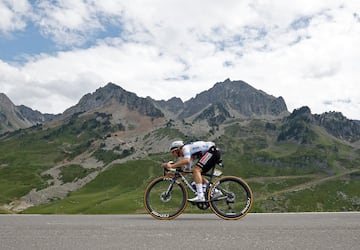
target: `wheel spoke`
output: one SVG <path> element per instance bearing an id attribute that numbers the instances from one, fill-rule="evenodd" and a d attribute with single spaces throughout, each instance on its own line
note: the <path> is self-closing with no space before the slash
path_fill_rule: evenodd
<path id="1" fill-rule="evenodd" d="M 171 178 L 160 177 L 151 182 L 146 189 L 144 196 L 144 203 L 145 207 L 152 216 L 158 219 L 172 219 L 178 216 L 185 209 L 187 202 L 187 193 L 184 187 L 181 183 L 177 182 L 173 182 Z"/>
<path id="2" fill-rule="evenodd" d="M 244 216 L 248 213 L 251 208 L 252 204 L 252 193 L 250 188 L 242 179 L 235 177 L 222 177 L 210 190 L 210 206 L 214 213 L 220 217 L 224 219 L 238 219 Z"/>

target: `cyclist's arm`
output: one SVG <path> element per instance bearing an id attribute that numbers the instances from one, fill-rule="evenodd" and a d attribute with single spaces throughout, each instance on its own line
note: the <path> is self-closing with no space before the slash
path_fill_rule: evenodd
<path id="1" fill-rule="evenodd" d="M 170 163 L 166 163 L 162 165 L 166 168 L 176 168 L 181 167 L 181 166 L 190 164 L 190 158 L 184 158 L 172 164 Z"/>

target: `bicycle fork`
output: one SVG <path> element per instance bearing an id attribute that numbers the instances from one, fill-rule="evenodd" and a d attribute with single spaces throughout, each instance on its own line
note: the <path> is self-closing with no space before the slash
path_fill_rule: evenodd
<path id="1" fill-rule="evenodd" d="M 166 191 L 161 194 L 161 199 L 166 202 L 167 201 L 171 198 L 171 193 L 174 185 L 180 183 L 177 180 L 178 177 L 176 176 L 171 179 L 171 182 L 168 187 Z M 197 192 L 192 188 L 192 187 L 184 176 L 180 175 L 180 177 L 185 184 L 195 193 Z M 186 192 L 186 189 L 185 190 Z"/>

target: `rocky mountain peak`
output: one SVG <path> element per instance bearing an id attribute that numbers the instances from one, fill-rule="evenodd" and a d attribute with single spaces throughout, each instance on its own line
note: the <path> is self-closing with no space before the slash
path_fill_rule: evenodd
<path id="1" fill-rule="evenodd" d="M 314 119 L 311 112 L 310 108 L 306 106 L 304 106 L 298 109 L 295 109 L 288 118 L 290 120 L 301 120 L 307 123 L 313 122 L 314 120 Z"/>
<path id="2" fill-rule="evenodd" d="M 275 98 L 274 96 L 269 95 L 262 91 L 254 88 L 245 82 L 243 81 L 232 81 L 227 79 L 223 82 L 217 82 L 212 88 L 197 95 L 185 103 L 184 111 L 180 114 L 180 118 L 184 118 L 192 116 L 198 113 L 212 105 L 217 105 L 221 104 L 221 107 L 225 108 L 230 115 L 235 116 L 251 117 L 258 116 L 279 116 L 288 113 L 286 105 L 282 97 Z"/>
<path id="3" fill-rule="evenodd" d="M 12 102 L 4 93 L 0 93 L 0 112 L 2 108 L 3 109 L 8 108 L 15 106 Z"/>
<path id="4" fill-rule="evenodd" d="M 135 93 L 129 92 L 125 90 L 119 86 L 113 83 L 108 83 L 107 85 L 98 89 L 93 93 L 85 94 L 76 105 L 66 110 L 64 113 L 65 116 L 71 115 L 76 113 L 80 113 L 97 110 L 112 106 L 121 106 L 126 107 L 130 110 L 134 110 L 139 112 L 144 115 L 149 116 L 156 118 L 159 117 L 163 117 L 164 115 L 159 109 L 155 107 L 153 103 L 146 98 L 138 97 Z"/>
<path id="5" fill-rule="evenodd" d="M 172 97 L 172 98 L 166 101 L 164 100 L 158 101 L 154 100 L 149 97 L 147 98 L 151 99 L 154 104 L 161 109 L 164 109 L 176 115 L 177 114 L 182 111 L 184 107 L 184 103 L 183 102 L 180 98 L 176 97 Z"/>
<path id="6" fill-rule="evenodd" d="M 317 124 L 325 128 L 327 132 L 338 138 L 348 141 L 352 142 L 360 140 L 360 123 L 357 121 L 350 120 L 345 117 L 341 112 L 326 112 L 319 115 L 314 115 L 314 119 L 316 120 Z"/>
<path id="7" fill-rule="evenodd" d="M 14 105 L 12 101 L 3 93 L 0 93 L 0 133 L 7 132 L 5 131 L 10 131 L 22 128 L 27 128 L 37 124 L 45 122 L 52 119 L 54 115 L 45 114 L 41 114 L 39 111 L 35 111 L 30 108 L 23 105 L 18 106 Z"/>
<path id="8" fill-rule="evenodd" d="M 302 108 L 296 109 L 285 119 L 282 127 L 282 131 L 279 136 L 279 141 L 293 139 L 301 143 L 308 143 L 315 139 L 315 135 L 316 133 L 312 130 L 311 125 L 317 125 L 324 128 L 330 134 L 342 140 L 353 142 L 360 140 L 360 125 L 357 121 L 349 120 L 339 112 L 326 112 L 320 115 L 312 114 L 310 108 L 304 105 Z"/>

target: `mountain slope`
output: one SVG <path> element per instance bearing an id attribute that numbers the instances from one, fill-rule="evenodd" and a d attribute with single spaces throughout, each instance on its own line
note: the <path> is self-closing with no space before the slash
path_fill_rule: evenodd
<path id="1" fill-rule="evenodd" d="M 226 174 L 236 175 L 250 180 L 250 185 L 257 197 L 263 197 L 259 204 L 255 204 L 256 211 L 269 212 L 280 203 L 273 200 L 281 194 L 281 199 L 287 199 L 287 195 L 298 187 L 311 187 L 335 179 L 341 184 L 337 191 L 355 202 L 346 205 L 346 209 L 356 209 L 358 205 L 356 195 L 356 181 L 359 175 L 360 157 L 358 123 L 344 119 L 327 117 L 319 121 L 317 115 L 312 115 L 309 108 L 303 107 L 288 115 L 282 99 L 273 97 L 255 89 L 245 83 L 225 81 L 202 93 L 185 103 L 176 97 L 166 101 L 156 101 L 149 98 L 142 98 L 111 83 L 82 98 L 78 104 L 68 109 L 54 121 L 23 130 L 19 130 L 0 136 L 0 203 L 12 211 L 21 211 L 27 206 L 46 204 L 45 209 L 35 207 L 29 212 L 56 212 L 60 206 L 63 213 L 94 213 L 143 211 L 141 197 L 146 184 L 152 178 L 161 174 L 160 159 L 170 159 L 167 150 L 170 141 L 180 139 L 187 141 L 202 140 L 214 140 L 222 150 Z M 294 202 L 285 200 L 284 210 L 291 211 L 287 204 Z M 183 120 L 176 117 L 182 112 L 187 114 Z M 244 91 L 253 98 L 242 97 Z M 325 210 L 336 209 L 329 204 Z M 333 126 L 332 120 L 342 122 Z M 343 134 L 349 127 L 352 132 Z M 18 207 L 18 203 L 27 205 Z M 310 195 L 317 195 L 310 190 Z M 349 186 L 344 187 L 348 180 Z"/>
<path id="2" fill-rule="evenodd" d="M 51 120 L 56 116 L 49 114 L 43 114 L 38 111 L 35 111 L 30 108 L 23 105 L 18 106 L 14 105 L 10 99 L 4 94 L 0 92 L 0 134 L 9 131 L 13 131 L 22 128 L 27 128 L 37 124 L 43 123 Z"/>
<path id="3" fill-rule="evenodd" d="M 260 212 L 324 211 L 351 211 L 360 209 L 358 193 L 360 170 L 359 166 L 360 160 L 359 148 L 351 146 L 328 134 L 326 130 L 313 123 L 307 123 L 306 116 L 301 116 L 298 111 L 285 119 L 267 121 L 258 119 L 254 119 L 243 122 L 235 121 L 220 125 L 224 132 L 216 141 L 223 152 L 224 174 L 240 176 L 249 182 L 256 198 L 253 211 Z M 128 161 L 120 164 L 116 162 L 89 184 L 62 199 L 38 207 L 30 208 L 26 213 L 105 213 L 143 213 L 142 196 L 146 184 L 153 178 L 163 174 L 160 166 L 160 158 L 170 159 L 168 154 L 159 154 L 167 149 L 165 144 L 164 150 L 160 150 L 154 155 L 148 155 L 140 160 Z M 292 138 L 288 140 L 278 141 L 278 136 L 281 132 L 285 123 L 293 124 L 304 120 L 315 135 L 315 139 L 306 143 L 300 143 Z M 154 144 L 161 144 L 166 137 L 175 138 L 182 135 L 177 129 L 165 127 L 165 123 L 162 127 L 150 132 L 144 136 L 137 136 L 143 139 L 142 149 L 135 148 L 135 151 L 145 151 Z M 189 206 L 185 212 L 197 212 L 196 207 Z M 325 192 L 331 186 L 332 193 Z"/>

